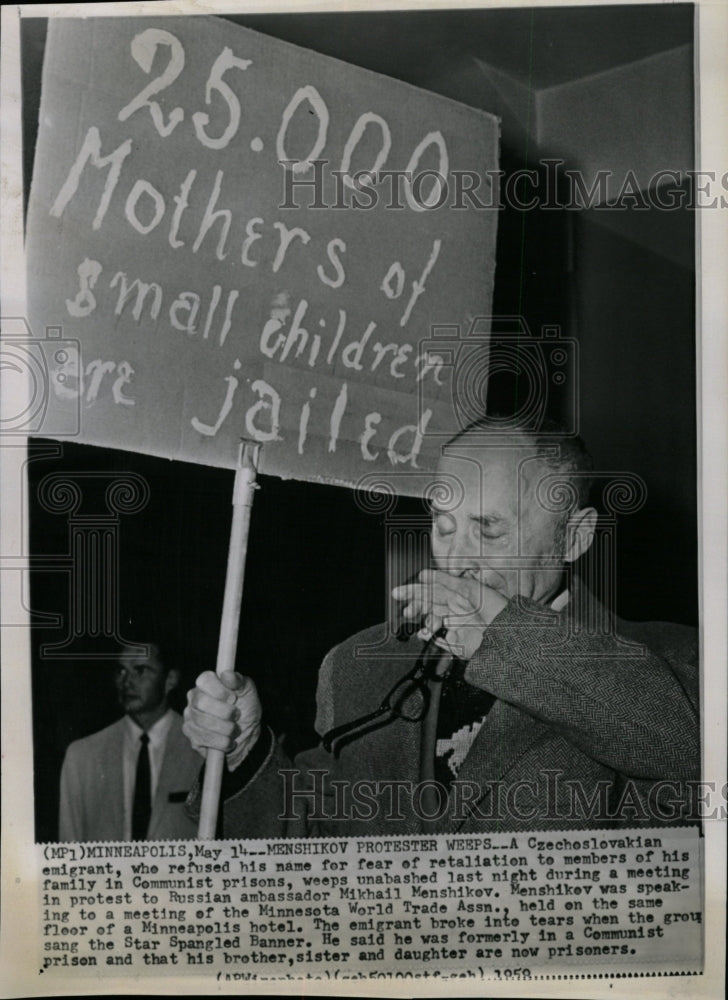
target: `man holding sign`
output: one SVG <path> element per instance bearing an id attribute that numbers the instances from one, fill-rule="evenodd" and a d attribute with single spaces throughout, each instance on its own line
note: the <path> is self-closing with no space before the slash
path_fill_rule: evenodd
<path id="1" fill-rule="evenodd" d="M 491 334 L 497 222 L 500 210 L 499 123 L 494 115 L 214 18 L 57 18 L 49 24 L 28 228 L 30 342 L 16 348 L 38 368 L 45 410 L 34 433 L 226 468 L 234 468 L 241 437 L 261 448 L 260 473 L 354 487 L 365 480 L 419 496 L 446 440 L 484 410 L 490 365 L 535 374 L 529 397 L 539 402 L 566 376 L 545 366 L 567 367 L 566 342 L 506 327 Z M 696 776 L 695 651 L 692 633 L 677 626 L 616 624 L 570 576 L 571 565 L 591 545 L 595 518 L 582 489 L 587 458 L 571 436 L 515 434 L 505 443 L 471 429 L 446 446 L 433 496 L 433 569 L 393 593 L 410 623 L 424 619 L 420 639 L 403 643 L 381 625 L 346 641 L 327 656 L 319 679 L 317 729 L 324 743 L 289 766 L 266 728 L 253 683 L 224 670 L 234 654 L 242 565 L 230 560 L 217 676 L 204 673 L 187 709 L 186 732 L 194 747 L 226 752 L 225 830 L 232 835 L 388 833 L 428 829 L 586 826 L 601 818 L 658 823 L 690 812 L 671 780 Z M 568 509 L 554 504 L 553 471 L 566 478 Z M 233 488 L 233 506 L 250 512 L 251 472 L 245 489 Z M 242 514 L 233 521 L 236 554 L 248 522 Z M 207 775 L 217 777 L 220 754 L 214 754 Z"/>
<path id="2" fill-rule="evenodd" d="M 518 432 L 497 439 L 474 425 L 445 447 L 432 496 L 432 552 L 435 566 L 391 594 L 402 603 L 404 621 L 423 623 L 417 637 L 403 645 L 386 625 L 367 630 L 330 651 L 319 674 L 316 727 L 323 743 L 288 763 L 262 719 L 254 682 L 237 674 L 202 673 L 188 699 L 184 731 L 201 755 L 211 746 L 227 754 L 223 835 L 233 837 L 415 833 L 419 831 L 580 828 L 609 823 L 653 825 L 687 817 L 691 811 L 691 782 L 699 776 L 697 657 L 694 630 L 676 624 L 617 622 L 572 575 L 573 564 L 593 543 L 597 514 L 587 503 L 590 459 L 579 439 L 565 434 Z"/>

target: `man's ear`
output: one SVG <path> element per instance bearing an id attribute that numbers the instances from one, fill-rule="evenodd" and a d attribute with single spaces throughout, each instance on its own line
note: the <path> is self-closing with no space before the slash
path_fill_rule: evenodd
<path id="1" fill-rule="evenodd" d="M 564 561 L 569 563 L 574 562 L 589 549 L 593 541 L 598 517 L 596 509 L 592 507 L 587 507 L 578 510 L 570 516 L 567 524 L 566 539 L 566 548 L 564 556 Z"/>
<path id="2" fill-rule="evenodd" d="M 168 672 L 165 679 L 165 695 L 169 695 L 179 684 L 179 673 L 177 669 L 171 668 Z"/>

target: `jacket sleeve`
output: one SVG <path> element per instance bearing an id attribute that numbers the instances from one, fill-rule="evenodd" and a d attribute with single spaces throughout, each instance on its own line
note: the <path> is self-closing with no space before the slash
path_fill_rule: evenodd
<path id="1" fill-rule="evenodd" d="M 281 812 L 280 770 L 291 767 L 269 727 L 264 726 L 257 742 L 249 754 L 233 772 L 224 771 L 221 789 L 217 836 L 227 838 L 274 838 L 285 835 L 285 825 L 280 818 Z M 186 800 L 186 812 L 196 822 L 199 818 L 205 769 L 204 765 Z"/>
<path id="2" fill-rule="evenodd" d="M 699 729 L 697 711 L 697 654 L 691 630 L 665 624 L 648 626 L 642 631 L 654 640 L 649 646 L 617 633 L 593 634 L 578 625 L 566 610 L 557 614 L 523 598 L 515 598 L 485 630 L 483 642 L 468 666 L 467 679 L 551 726 L 590 757 L 627 776 L 650 779 L 691 779 L 699 777 Z"/>

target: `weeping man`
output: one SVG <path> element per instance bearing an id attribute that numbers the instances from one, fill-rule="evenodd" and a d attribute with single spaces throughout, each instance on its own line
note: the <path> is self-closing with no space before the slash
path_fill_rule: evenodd
<path id="1" fill-rule="evenodd" d="M 221 830 L 224 837 L 322 836 L 432 832 L 566 829 L 682 823 L 694 813 L 693 792 L 699 776 L 698 659 L 695 629 L 665 622 L 634 623 L 618 620 L 580 581 L 574 565 L 593 543 L 598 513 L 588 502 L 592 461 L 580 439 L 551 424 L 539 432 L 515 431 L 497 437 L 476 423 L 445 446 L 430 495 L 432 566 L 391 593 L 413 635 L 405 641 L 395 625 L 379 624 L 343 641 L 326 655 L 318 677 L 316 729 L 322 742 L 289 762 L 264 718 L 253 680 L 235 673 L 202 672 L 188 698 L 183 731 L 203 758 L 210 747 L 226 753 Z"/>

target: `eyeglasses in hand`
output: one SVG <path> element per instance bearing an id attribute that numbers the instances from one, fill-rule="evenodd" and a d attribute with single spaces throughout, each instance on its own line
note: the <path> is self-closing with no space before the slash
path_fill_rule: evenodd
<path id="1" fill-rule="evenodd" d="M 397 719 L 415 723 L 424 719 L 430 706 L 431 692 L 430 686 L 432 682 L 441 683 L 447 675 L 452 664 L 452 657 L 431 639 L 424 647 L 413 669 L 395 683 L 375 711 L 328 731 L 321 740 L 324 748 L 338 758 L 343 746 L 366 734 L 384 726 Z M 449 668 L 442 670 L 442 659 L 450 660 Z"/>

